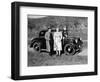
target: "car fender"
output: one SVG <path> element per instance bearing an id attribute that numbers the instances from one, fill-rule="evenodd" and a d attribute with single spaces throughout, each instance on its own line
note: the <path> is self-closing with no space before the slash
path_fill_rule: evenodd
<path id="1" fill-rule="evenodd" d="M 37 42 L 35 41 L 40 42 L 40 39 L 39 38 L 35 38 L 31 40 L 30 48 L 31 47 L 33 47 L 34 42 Z"/>

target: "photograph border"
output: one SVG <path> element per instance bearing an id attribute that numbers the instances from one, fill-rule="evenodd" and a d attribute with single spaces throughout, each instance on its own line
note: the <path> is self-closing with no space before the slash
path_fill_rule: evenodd
<path id="1" fill-rule="evenodd" d="M 97 75 L 97 60 L 98 62 L 97 57 L 98 59 L 97 54 L 98 51 L 97 46 L 98 44 L 97 39 L 98 35 L 97 37 L 97 29 L 98 31 L 97 26 L 98 23 L 97 18 L 97 7 L 93 6 L 88 6 L 72 5 L 65 5 L 57 4 L 39 3 L 23 2 L 12 2 L 11 7 L 11 78 L 15 80 L 19 80 L 32 79 L 50 78 L 66 77 L 79 76 Z M 95 16 L 94 21 L 94 72 L 88 72 L 72 73 L 68 73 L 54 74 L 38 75 L 22 76 L 20 76 L 20 8 L 21 6 L 30 7 L 38 7 L 51 8 L 70 9 L 86 10 L 93 10 L 94 12 L 94 18 Z"/>

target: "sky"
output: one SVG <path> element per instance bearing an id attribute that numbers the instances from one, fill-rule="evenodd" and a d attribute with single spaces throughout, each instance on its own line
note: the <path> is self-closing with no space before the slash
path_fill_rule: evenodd
<path id="1" fill-rule="evenodd" d="M 36 19 L 46 17 L 48 16 L 36 15 L 28 15 L 28 18 L 32 18 Z"/>

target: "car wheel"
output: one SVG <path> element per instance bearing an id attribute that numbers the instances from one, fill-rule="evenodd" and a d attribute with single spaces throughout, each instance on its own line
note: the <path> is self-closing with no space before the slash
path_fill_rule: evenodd
<path id="1" fill-rule="evenodd" d="M 33 44 L 33 48 L 34 50 L 39 52 L 40 50 L 40 43 L 38 42 L 34 42 Z"/>
<path id="2" fill-rule="evenodd" d="M 73 45 L 71 44 L 66 44 L 64 48 L 64 53 L 67 55 L 74 55 L 75 54 L 75 50 Z"/>

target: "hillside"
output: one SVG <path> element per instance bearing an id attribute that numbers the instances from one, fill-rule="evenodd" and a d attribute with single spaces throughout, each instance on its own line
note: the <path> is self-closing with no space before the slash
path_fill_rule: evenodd
<path id="1" fill-rule="evenodd" d="M 71 17 L 57 16 L 48 16 L 41 18 L 36 18 L 38 19 L 34 18 L 28 18 L 28 37 L 30 38 L 34 37 L 38 37 L 38 34 L 40 30 L 47 29 L 48 26 L 51 26 L 51 28 L 55 28 L 59 26 L 60 30 L 61 28 L 62 30 L 63 26 L 66 26 L 68 30 L 68 35 L 71 36 L 78 36 L 82 38 L 83 40 L 87 40 L 88 23 L 86 22 L 88 22 L 88 18 L 86 17 Z"/>

